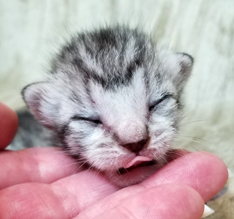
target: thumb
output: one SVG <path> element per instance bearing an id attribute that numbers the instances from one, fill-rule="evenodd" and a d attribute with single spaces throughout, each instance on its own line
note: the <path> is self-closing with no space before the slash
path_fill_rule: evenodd
<path id="1" fill-rule="evenodd" d="M 9 145 L 15 135 L 17 131 L 18 125 L 18 118 L 15 112 L 7 106 L 0 102 L 0 150 L 5 148 L 5 147 Z"/>
<path id="2" fill-rule="evenodd" d="M 202 198 L 197 191 L 185 185 L 171 184 L 167 184 L 144 190 L 126 199 L 120 204 L 96 216 L 95 219 L 105 219 L 114 218 L 129 219 L 138 218 L 151 219 L 155 218 L 160 219 L 200 219 L 202 216 L 204 208 L 204 202 Z M 82 217 L 86 214 L 82 214 L 77 217 L 77 219 L 85 218 L 87 217 Z M 107 206 L 103 206 L 104 208 Z"/>

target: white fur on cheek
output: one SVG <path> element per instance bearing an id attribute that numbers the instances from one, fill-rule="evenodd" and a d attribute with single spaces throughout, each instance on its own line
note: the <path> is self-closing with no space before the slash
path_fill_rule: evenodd
<path id="1" fill-rule="evenodd" d="M 171 146 L 175 136 L 175 130 L 172 126 L 172 122 L 169 121 L 168 118 L 161 117 L 156 115 L 151 124 L 149 127 L 149 129 L 150 141 L 147 148 L 140 152 L 141 155 L 147 156 L 158 161 L 162 159 L 163 158 L 165 154 Z"/>
<path id="2" fill-rule="evenodd" d="M 75 155 L 78 154 L 82 157 L 82 161 L 88 161 L 89 164 L 99 170 L 106 171 L 116 171 L 120 167 L 127 163 L 132 156 L 127 150 L 119 146 L 105 130 L 100 127 L 94 127 L 84 123 L 78 122 L 72 122 L 69 127 L 70 133 L 66 140 L 69 144 L 70 152 Z"/>

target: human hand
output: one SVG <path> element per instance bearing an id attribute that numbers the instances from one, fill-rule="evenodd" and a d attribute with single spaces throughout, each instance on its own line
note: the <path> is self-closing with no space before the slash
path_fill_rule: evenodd
<path id="1" fill-rule="evenodd" d="M 123 189 L 120 189 L 108 182 L 102 175 L 90 170 L 85 170 L 79 169 L 75 161 L 57 148 L 32 148 L 20 151 L 11 151 L 3 150 L 0 154 L 0 164 L 1 168 L 0 179 L 0 218 L 15 218 L 19 219 L 36 218 L 103 218 L 119 218 L 123 219 L 136 218 L 191 219 L 196 219 L 200 218 L 203 212 L 204 203 L 217 193 L 223 186 L 227 179 L 227 169 L 221 160 L 217 157 L 211 154 L 203 152 L 191 153 L 179 153 L 175 149 L 171 155 L 178 155 L 177 159 L 173 159 L 170 163 L 158 171 L 153 175 L 138 185 L 131 186 Z M 6 146 L 10 141 L 16 129 L 17 124 L 17 120 L 13 112 L 8 108 L 0 104 L 0 116 L 1 120 L 0 127 L 7 135 L 0 134 L 1 147 Z"/>

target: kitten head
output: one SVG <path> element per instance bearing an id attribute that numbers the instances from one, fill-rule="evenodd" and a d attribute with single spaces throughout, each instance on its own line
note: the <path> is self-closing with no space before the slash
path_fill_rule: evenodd
<path id="1" fill-rule="evenodd" d="M 171 146 L 177 130 L 180 113 L 180 95 L 191 71 L 193 60 L 189 55 L 182 53 L 176 53 L 158 50 L 148 37 L 139 31 L 118 27 L 113 29 L 108 28 L 97 31 L 81 34 L 76 37 L 62 49 L 60 54 L 54 62 L 52 73 L 47 81 L 29 85 L 23 91 L 24 98 L 29 108 L 36 118 L 43 124 L 56 132 L 60 138 L 63 146 L 70 154 L 77 157 L 81 161 L 102 172 L 116 184 L 120 186 L 125 186 L 137 183 L 149 176 L 162 165 L 166 153 Z"/>

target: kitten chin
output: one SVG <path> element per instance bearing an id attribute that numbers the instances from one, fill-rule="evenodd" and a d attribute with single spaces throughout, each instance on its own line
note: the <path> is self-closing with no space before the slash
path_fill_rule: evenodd
<path id="1" fill-rule="evenodd" d="M 119 169 L 114 172 L 105 172 L 105 176 L 112 182 L 116 185 L 122 188 L 122 187 L 126 187 L 132 185 L 137 184 L 141 182 L 152 175 L 159 169 L 164 165 L 165 165 L 165 161 L 160 161 L 153 164 L 146 164 L 143 166 L 139 166 L 132 169 L 125 169 L 123 170 Z"/>

